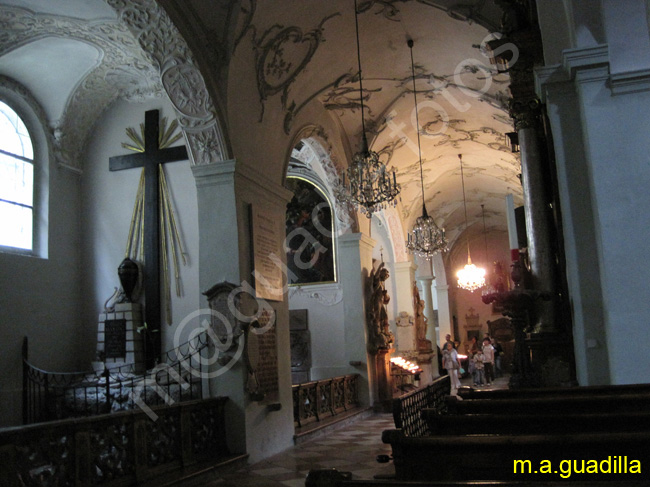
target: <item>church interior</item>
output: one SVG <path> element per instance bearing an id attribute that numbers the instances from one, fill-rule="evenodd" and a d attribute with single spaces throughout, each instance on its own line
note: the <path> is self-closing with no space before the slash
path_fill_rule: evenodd
<path id="1" fill-rule="evenodd" d="M 650 208 L 650 137 L 650 1 L 644 0 L 333 0 L 318 2 L 307 0 L 0 0 L 0 222 L 0 452 L 10 460 L 0 470 L 1 485 L 164 485 L 219 461 L 259 465 L 307 441 L 327 441 L 326 432 L 359 419 L 387 427 L 373 439 L 389 467 L 369 459 L 389 482 L 513 480 L 492 467 L 497 456 L 485 457 L 485 477 L 475 478 L 437 462 L 413 476 L 406 465 L 438 455 L 450 466 L 458 454 L 484 445 L 442 436 L 468 434 L 453 415 L 495 414 L 490 421 L 506 435 L 539 433 L 526 418 L 586 410 L 604 422 L 617 411 L 620 437 L 603 439 L 594 419 L 576 415 L 548 433 L 575 432 L 575 447 L 598 456 L 600 443 L 620 446 L 619 458 L 650 440 L 650 421 L 644 415 L 650 357 L 644 346 L 648 338 L 650 266 L 643 265 L 650 227 L 637 212 Z M 471 373 L 475 344 L 499 344 L 500 377 L 489 387 L 477 387 Z M 306 476 L 307 485 L 374 485 L 337 471 Z M 553 448 L 552 439 L 530 447 L 532 459 Z M 445 367 L 449 341 L 460 369 Z M 426 446 L 415 441 L 420 434 L 431 436 Z M 304 485 L 293 477 L 283 485 Z"/>

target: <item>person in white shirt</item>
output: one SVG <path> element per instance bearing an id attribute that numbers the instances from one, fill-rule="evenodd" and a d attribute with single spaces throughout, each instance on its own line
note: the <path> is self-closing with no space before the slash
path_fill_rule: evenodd
<path id="1" fill-rule="evenodd" d="M 494 381 L 494 348 L 491 343 L 491 341 L 487 336 L 483 341 L 482 350 L 484 358 L 483 362 L 485 378 L 487 385 L 491 385 L 492 381 Z"/>
<path id="2" fill-rule="evenodd" d="M 451 343 L 447 343 L 442 355 L 443 357 L 443 367 L 447 370 L 450 377 L 452 389 L 457 389 L 462 386 L 458 376 L 458 370 L 460 369 L 460 365 L 457 352 Z"/>

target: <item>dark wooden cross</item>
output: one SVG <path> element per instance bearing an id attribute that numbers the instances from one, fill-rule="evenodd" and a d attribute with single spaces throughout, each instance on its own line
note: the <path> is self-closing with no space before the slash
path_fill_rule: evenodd
<path id="1" fill-rule="evenodd" d="M 109 171 L 116 171 L 133 168 L 144 167 L 145 175 L 144 229 L 144 254 L 145 258 L 144 285 L 146 301 L 145 312 L 145 321 L 147 328 L 145 339 L 148 343 L 145 360 L 147 367 L 152 367 L 161 352 L 161 302 L 160 267 L 159 165 L 161 164 L 189 159 L 185 145 L 163 149 L 159 148 L 159 110 L 146 111 L 145 117 L 144 142 L 145 148 L 143 152 L 109 158 Z"/>

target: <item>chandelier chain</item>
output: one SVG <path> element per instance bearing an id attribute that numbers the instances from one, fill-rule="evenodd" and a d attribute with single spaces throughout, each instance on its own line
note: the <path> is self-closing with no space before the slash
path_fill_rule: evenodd
<path id="1" fill-rule="evenodd" d="M 479 268 L 471 262 L 469 237 L 468 228 L 467 208 L 462 159 L 462 155 L 458 154 L 461 170 L 461 176 L 463 196 L 465 219 L 465 231 L 467 234 L 467 250 L 468 256 L 467 265 L 462 269 L 457 272 L 458 282 L 458 286 L 463 289 L 467 290 L 471 292 L 484 286 L 486 282 L 485 277 L 486 272 L 484 268 Z M 485 219 L 484 221 L 484 230 L 485 228 Z M 481 205 L 482 209 L 485 205 Z"/>
<path id="2" fill-rule="evenodd" d="M 362 149 L 364 152 L 368 152 L 368 147 L 365 128 L 364 105 L 363 96 L 362 73 L 360 51 L 359 26 L 358 25 L 358 15 L 357 0 L 354 0 L 355 14 L 355 22 L 356 38 L 357 48 L 358 68 L 359 84 L 360 90 L 359 94 L 360 96 L 361 114 L 363 146 Z"/>
<path id="3" fill-rule="evenodd" d="M 485 218 L 485 213 L 484 204 L 481 204 L 482 211 L 482 215 L 484 231 L 485 252 L 485 260 L 487 266 L 489 262 L 488 259 L 488 249 L 487 236 Z"/>
<path id="4" fill-rule="evenodd" d="M 428 215 L 426 208 L 424 188 L 423 168 L 421 150 L 419 118 L 417 100 L 417 92 L 415 78 L 413 51 L 413 39 L 408 39 L 407 43 L 410 49 L 411 65 L 413 87 L 414 103 L 416 115 L 416 131 L 417 135 L 422 197 L 422 216 L 417 218 L 414 226 L 407 236 L 407 249 L 414 254 L 429 260 L 437 253 L 447 251 L 447 243 L 444 230 L 439 228 L 436 224 L 433 218 Z"/>
<path id="5" fill-rule="evenodd" d="M 462 153 L 457 156 L 459 157 L 461 173 L 461 177 L 463 196 L 464 206 L 465 226 L 465 230 L 467 233 L 468 226 L 468 222 L 467 209 L 465 189 L 464 178 L 463 166 L 462 161 Z M 470 250 L 469 235 L 467 235 L 468 262 L 471 263 Z"/>
<path id="6" fill-rule="evenodd" d="M 398 202 L 396 198 L 400 195 L 401 188 L 396 179 L 396 172 L 394 168 L 389 170 L 381 160 L 378 154 L 370 149 L 368 144 L 365 127 L 365 107 L 363 90 L 357 1 L 354 0 L 354 9 L 356 38 L 357 44 L 357 56 L 359 72 L 359 95 L 361 111 L 362 133 L 362 145 L 361 150 L 354 154 L 348 168 L 342 171 L 342 179 L 335 189 L 335 195 L 338 200 L 344 202 L 365 214 L 370 219 L 374 213 L 391 206 L 395 207 Z M 349 179 L 346 183 L 346 174 Z"/>
<path id="7" fill-rule="evenodd" d="M 411 65 L 412 74 L 413 92 L 415 108 L 416 125 L 416 129 L 418 145 L 418 152 L 420 169 L 423 209 L 425 206 L 425 196 L 424 192 L 423 171 L 422 158 L 421 153 L 420 134 L 419 115 L 417 106 L 417 96 L 414 67 L 413 48 L 413 41 L 409 38 L 408 44 L 410 49 Z"/>

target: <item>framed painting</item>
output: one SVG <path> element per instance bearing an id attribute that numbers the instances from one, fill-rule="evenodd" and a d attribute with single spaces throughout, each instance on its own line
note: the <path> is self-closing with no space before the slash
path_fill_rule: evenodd
<path id="1" fill-rule="evenodd" d="M 294 193 L 291 201 L 287 204 L 286 217 L 286 232 L 285 247 L 290 285 L 303 285 L 327 283 L 336 281 L 335 263 L 335 252 L 333 236 L 333 217 L 330 203 L 324 193 L 313 183 L 305 179 L 297 177 L 287 177 L 286 186 Z"/>

